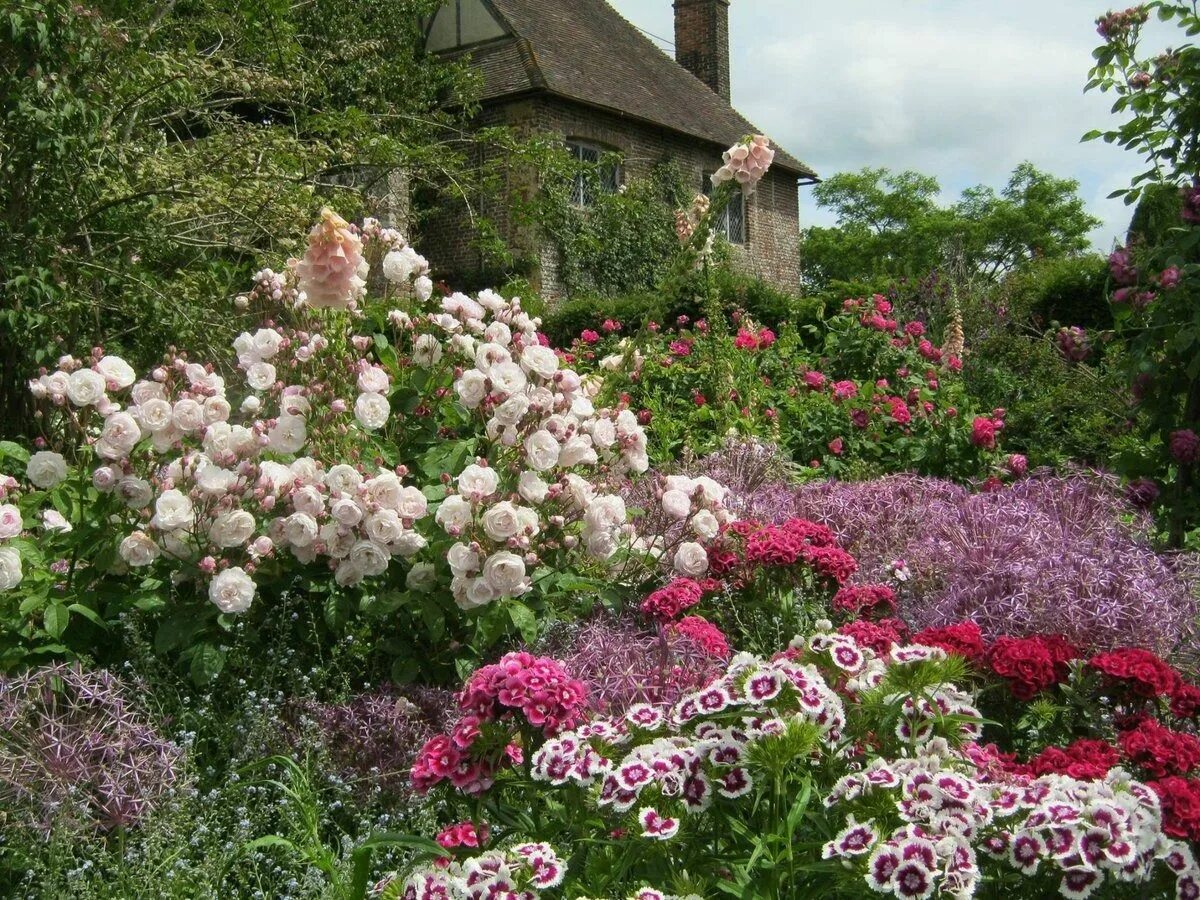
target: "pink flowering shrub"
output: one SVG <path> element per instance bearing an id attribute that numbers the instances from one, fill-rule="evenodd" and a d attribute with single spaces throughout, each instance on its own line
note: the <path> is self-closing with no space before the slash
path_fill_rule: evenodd
<path id="1" fill-rule="evenodd" d="M 1000 452 L 1003 415 L 991 415 L 986 435 L 977 425 L 959 375 L 960 361 L 931 345 L 920 322 L 904 323 L 892 318 L 889 302 L 878 296 L 868 301 L 852 300 L 826 320 L 820 345 L 813 347 L 795 330 L 769 331 L 736 313 L 733 333 L 704 322 L 686 322 L 605 341 L 587 349 L 606 376 L 605 399 L 644 411 L 654 423 L 648 452 L 665 464 L 681 445 L 700 452 L 717 449 L 729 432 L 780 444 L 800 465 L 835 476 L 844 472 L 914 470 L 963 478 L 1005 473 Z"/>

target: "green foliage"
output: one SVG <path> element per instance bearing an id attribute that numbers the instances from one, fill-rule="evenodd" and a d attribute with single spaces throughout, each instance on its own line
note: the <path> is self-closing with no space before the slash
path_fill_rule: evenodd
<path id="1" fill-rule="evenodd" d="M 1078 195 L 1079 182 L 1050 175 L 1022 162 L 999 192 L 984 184 L 966 189 L 955 205 L 944 208 L 936 202 L 941 187 L 935 178 L 910 171 L 895 173 L 883 168 L 834 175 L 813 189 L 818 206 L 834 211 L 838 223 L 830 228 L 814 227 L 805 231 L 802 244 L 805 278 L 812 287 L 820 291 L 832 282 L 889 277 L 922 277 L 941 264 L 947 242 L 961 243 L 967 269 L 993 281 L 1031 259 L 1070 256 L 1088 247 L 1087 233 L 1100 222 L 1085 212 L 1084 201 Z"/>
<path id="2" fill-rule="evenodd" d="M 612 319 L 631 329 L 652 322 L 666 325 L 674 322 L 682 315 L 694 320 L 704 316 L 699 274 L 666 283 L 661 290 L 637 292 L 613 297 L 587 296 L 560 301 L 543 314 L 543 330 L 555 346 L 567 346 L 586 329 L 599 331 L 605 320 Z M 825 306 L 821 298 L 798 297 L 782 291 L 759 279 L 739 273 L 727 265 L 712 271 L 712 287 L 727 317 L 740 310 L 762 325 L 777 328 L 786 323 L 799 327 L 817 326 L 822 322 Z"/>
<path id="3" fill-rule="evenodd" d="M 1197 464 L 1170 453 L 1171 434 L 1200 430 L 1200 291 L 1200 215 L 1197 210 L 1200 198 L 1194 178 L 1200 169 L 1200 48 L 1186 40 L 1200 33 L 1200 14 L 1194 4 L 1153 0 L 1134 11 L 1136 15 L 1111 32 L 1096 52 L 1088 87 L 1116 95 L 1112 110 L 1120 120 L 1108 129 L 1091 131 L 1084 140 L 1100 139 L 1139 154 L 1148 168 L 1134 177 L 1129 187 L 1113 193 L 1131 205 L 1143 200 L 1130 231 L 1139 240 L 1120 252 L 1113 267 L 1115 286 L 1113 311 L 1117 336 L 1127 350 L 1126 377 L 1143 388 L 1138 412 L 1145 431 L 1142 446 L 1122 457 L 1126 474 L 1146 475 L 1148 470 L 1168 488 L 1163 497 L 1169 516 L 1170 541 L 1182 547 L 1187 531 L 1200 523 L 1200 492 L 1196 492 Z M 1183 44 L 1155 55 L 1143 44 L 1141 26 L 1151 14 L 1178 27 Z M 1180 198 L 1179 217 L 1173 218 L 1171 193 Z"/>
<path id="4" fill-rule="evenodd" d="M 1107 264 L 1098 254 L 1078 257 L 1036 260 L 1008 277 L 999 292 L 999 301 L 1007 310 L 1005 318 L 1039 328 L 1046 328 L 1055 323 L 1092 329 L 1108 329 L 1112 327 L 1112 313 L 1107 300 Z"/>
<path id="5" fill-rule="evenodd" d="M 228 344 L 228 302 L 265 258 L 282 262 L 323 203 L 334 202 L 347 214 L 359 215 L 381 194 L 388 175 L 402 167 L 417 184 L 458 166 L 460 159 L 437 143 L 442 128 L 454 121 L 438 105 L 446 97 L 469 101 L 469 82 L 459 68 L 424 59 L 417 19 L 437 6 L 435 0 L 372 0 L 354 5 L 324 0 L 300 4 L 203 0 L 148 5 L 109 0 L 88 7 L 63 0 L 17 0 L 0 23 L 0 267 L 0 353 L 6 361 L 0 392 L 0 416 L 12 432 L 28 421 L 24 382 L 36 368 L 57 358 L 64 348 L 101 344 L 140 365 L 151 361 L 172 343 L 199 352 Z"/>
<path id="6" fill-rule="evenodd" d="M 963 365 L 964 388 L 980 409 L 1002 407 L 1007 410 L 1004 434 L 1005 448 L 1026 455 L 1032 465 L 1064 466 L 1073 462 L 1104 466 L 1113 459 L 1118 442 L 1127 428 L 1128 400 L 1109 353 L 1096 365 L 1073 363 L 1064 358 L 1051 333 L 1033 336 L 1019 329 L 1000 327 L 973 345 Z"/>
<path id="7" fill-rule="evenodd" d="M 652 461 L 664 466 L 685 453 L 703 454 L 718 449 L 730 434 L 768 441 L 784 448 L 796 463 L 811 464 L 814 477 L 867 477 L 884 472 L 911 471 L 968 479 L 986 478 L 999 457 L 969 443 L 974 413 L 990 411 L 968 395 L 958 374 L 921 356 L 913 338 L 894 346 L 892 334 L 865 326 L 862 309 L 841 310 L 819 325 L 782 326 L 773 343 L 758 349 L 739 348 L 731 335 L 689 324 L 667 323 L 659 334 L 643 330 L 632 337 L 630 345 L 616 346 L 617 335 L 592 346 L 579 341 L 571 348 L 579 359 L 607 358 L 603 402 L 626 401 L 649 416 L 648 438 Z M 833 397 L 832 383 L 850 381 L 853 397 Z M 804 378 L 811 370 L 825 377 L 821 387 L 810 387 Z M 752 335 L 761 325 L 743 319 L 739 327 Z"/>
<path id="8" fill-rule="evenodd" d="M 560 146 L 545 145 L 538 161 L 540 188 L 529 202 L 515 204 L 518 218 L 534 225 L 556 251 L 559 279 L 568 295 L 589 294 L 611 295 L 649 289 L 663 278 L 679 245 L 674 230 L 674 211 L 687 201 L 678 167 L 668 160 L 657 164 L 647 178 L 628 180 L 618 192 L 604 191 L 601 182 L 602 169 L 621 164 L 615 154 L 594 165 L 575 160 Z M 578 179 L 583 179 L 592 202 L 584 208 L 576 205 L 575 191 Z"/>
<path id="9" fill-rule="evenodd" d="M 1026 455 L 1033 465 L 1061 466 L 1073 461 L 1106 466 L 1113 459 L 1114 444 L 1126 430 L 1130 400 L 1118 372 L 1120 349 L 1104 342 L 1104 330 L 1113 326 L 1106 295 L 1107 265 L 1100 256 L 1035 260 L 1009 275 L 999 286 L 978 285 L 960 295 L 967 349 L 963 374 L 965 390 L 981 409 L 1004 407 L 1008 412 L 1004 434 L 1006 448 Z M 1079 326 L 1087 329 L 1091 352 L 1085 362 L 1068 361 L 1055 340 L 1061 326 Z"/>

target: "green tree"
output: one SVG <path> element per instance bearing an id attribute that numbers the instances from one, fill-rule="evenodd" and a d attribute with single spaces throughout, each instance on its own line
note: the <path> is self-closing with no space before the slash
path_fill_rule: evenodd
<path id="1" fill-rule="evenodd" d="M 470 111 L 471 80 L 462 68 L 425 58 L 419 21 L 438 0 L 309 0 L 172 0 L 160 3 L 98 0 L 89 7 L 71 0 L 6 0 L 0 25 L 0 354 L 4 359 L 0 414 L 6 432 L 20 431 L 27 415 L 24 381 L 39 364 L 98 342 L 143 364 L 172 343 L 200 353 L 229 339 L 233 295 L 247 284 L 256 260 L 287 257 L 303 228 L 324 204 L 336 204 L 347 216 L 364 214 L 398 171 L 410 182 L 437 181 L 463 161 L 441 141 Z"/>
<path id="2" fill-rule="evenodd" d="M 1086 213 L 1077 181 L 1050 176 L 1028 163 L 1020 164 L 1000 191 L 984 185 L 968 188 L 957 203 L 945 207 L 938 202 L 941 186 L 935 178 L 910 171 L 895 173 L 883 168 L 836 174 L 813 190 L 818 207 L 834 211 L 838 223 L 830 228 L 812 227 L 805 232 L 802 248 L 806 282 L 817 290 L 833 282 L 924 276 L 942 263 L 949 240 L 959 247 L 968 268 L 993 282 L 1033 258 L 1063 258 L 1087 249 L 1087 233 L 1100 222 Z"/>

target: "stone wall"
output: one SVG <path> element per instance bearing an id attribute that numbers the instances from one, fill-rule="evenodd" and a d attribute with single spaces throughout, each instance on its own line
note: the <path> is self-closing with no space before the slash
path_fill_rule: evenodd
<path id="1" fill-rule="evenodd" d="M 520 135 L 552 135 L 559 139 L 578 138 L 618 151 L 623 155 L 622 181 L 647 177 L 658 162 L 672 158 L 692 189 L 700 193 L 708 176 L 720 165 L 720 147 L 641 122 L 546 94 L 490 105 L 481 116 L 480 126 L 506 124 Z M 796 177 L 773 170 L 747 200 L 747 244 L 734 247 L 734 256 L 739 268 L 781 288 L 794 291 L 799 290 L 799 227 Z M 484 263 L 474 244 L 476 235 L 465 201 L 444 203 L 426 222 L 417 241 L 417 248 L 429 257 L 438 275 L 456 283 L 473 282 L 472 276 Z M 561 292 L 553 248 L 539 246 L 538 236 L 514 224 L 506 202 L 486 203 L 475 197 L 470 209 L 491 219 L 516 249 L 537 263 L 531 280 L 547 297 Z M 510 170 L 507 174 L 507 190 L 528 191 L 535 189 L 528 174 Z"/>

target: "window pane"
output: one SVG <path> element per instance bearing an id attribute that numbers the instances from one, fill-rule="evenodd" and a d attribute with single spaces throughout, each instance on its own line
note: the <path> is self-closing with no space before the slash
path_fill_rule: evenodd
<path id="1" fill-rule="evenodd" d="M 426 47 L 429 52 L 436 52 L 453 48 L 457 45 L 457 14 L 455 0 L 451 0 L 435 14 L 430 30 Z"/>
<path id="2" fill-rule="evenodd" d="M 608 193 L 616 193 L 619 189 L 619 168 L 614 164 L 602 166 L 600 173 L 600 183 L 603 190 Z"/>
<path id="3" fill-rule="evenodd" d="M 505 32 L 479 0 L 460 0 L 460 35 L 462 46 L 502 37 Z"/>
<path id="4" fill-rule="evenodd" d="M 745 244 L 745 201 L 744 196 L 739 190 L 734 196 L 727 210 L 727 237 L 732 243 Z"/>

